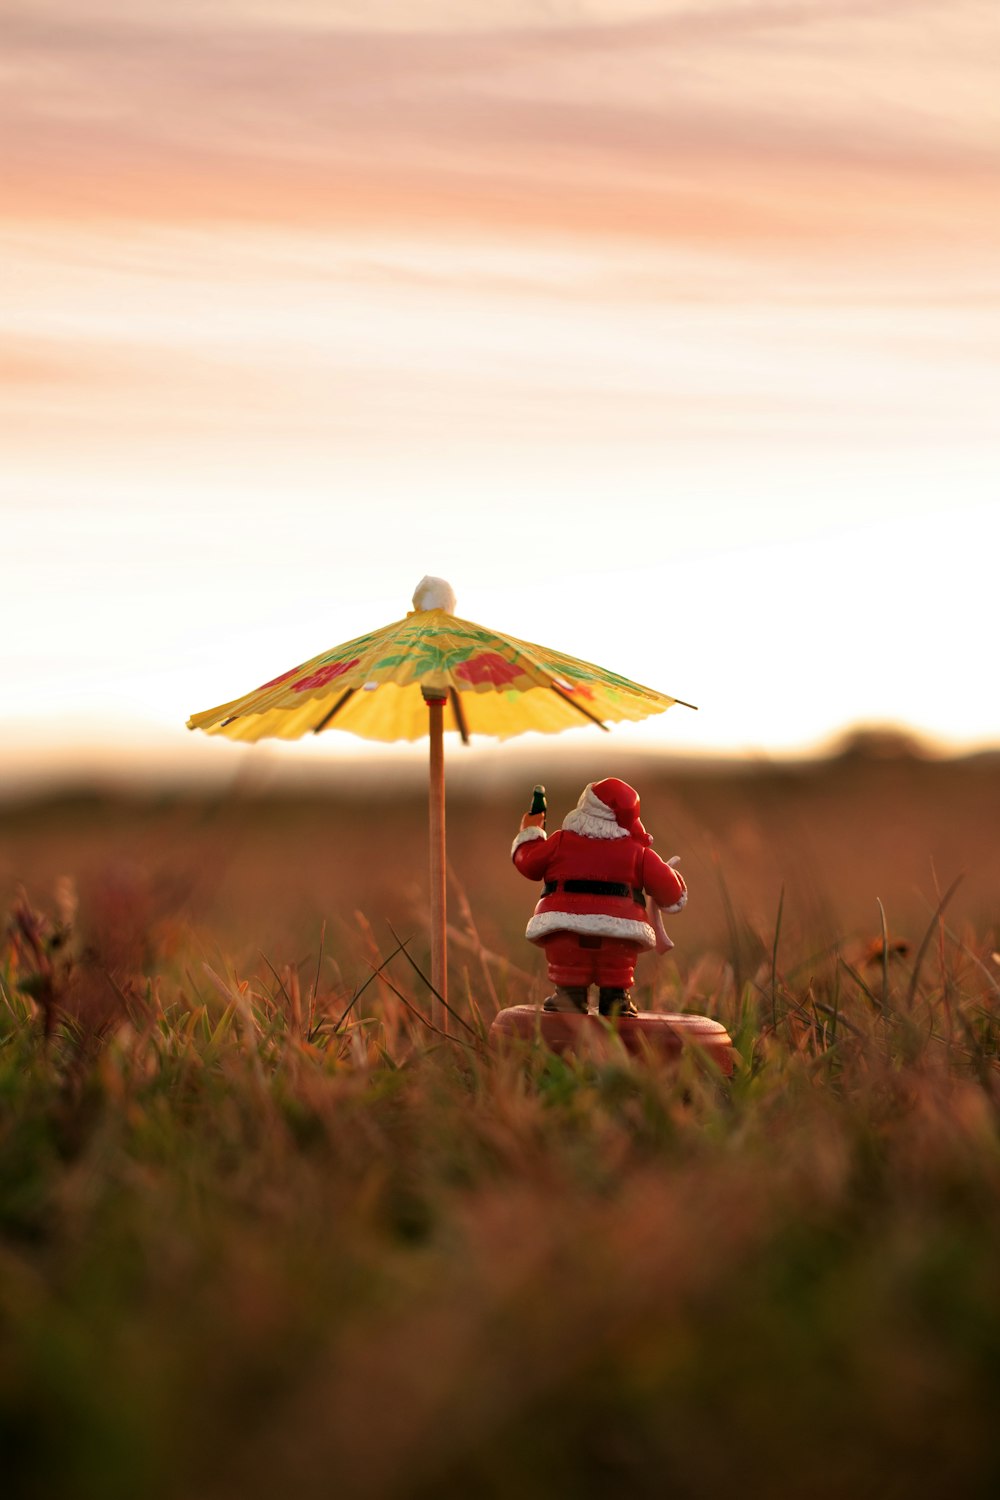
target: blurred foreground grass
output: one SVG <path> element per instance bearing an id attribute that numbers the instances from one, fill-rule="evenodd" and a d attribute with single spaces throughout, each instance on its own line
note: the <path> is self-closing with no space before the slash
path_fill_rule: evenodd
<path id="1" fill-rule="evenodd" d="M 425 985 L 419 890 L 422 809 L 401 799 L 380 822 L 373 808 L 90 803 L 11 810 L 0 823 L 11 922 L 0 958 L 0 1450 L 5 1496 L 157 1497 L 631 1495 L 993 1496 L 1000 1484 L 994 1417 L 1000 1392 L 1000 929 L 989 907 L 996 780 L 942 782 L 928 806 L 929 768 L 842 768 L 812 784 L 642 788 L 649 825 L 685 858 L 692 906 L 672 923 L 677 955 L 647 978 L 643 1002 L 717 1015 L 733 1033 L 743 1062 L 728 1086 L 690 1057 L 672 1074 L 614 1057 L 599 1066 L 561 1062 L 539 1051 L 497 1058 L 484 1041 L 494 1008 L 544 994 L 535 957 L 518 935 L 533 897 L 506 864 L 519 807 L 458 808 L 451 845 L 468 907 L 455 895 L 454 1002 L 462 1017 L 441 1037 Z M 963 869 L 934 840 L 937 825 L 969 855 Z"/>

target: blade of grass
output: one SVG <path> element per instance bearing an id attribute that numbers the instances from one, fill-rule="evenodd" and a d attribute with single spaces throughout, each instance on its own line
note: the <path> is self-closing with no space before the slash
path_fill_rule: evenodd
<path id="1" fill-rule="evenodd" d="M 972 962 L 980 971 L 995 994 L 1000 998 L 1000 985 L 983 962 L 979 958 L 956 933 L 945 924 L 943 924 L 946 935 Z"/>
<path id="2" fill-rule="evenodd" d="M 857 1026 L 841 1014 L 839 1006 L 832 1006 L 824 1002 L 813 1000 L 814 1009 L 829 1017 L 834 1022 L 834 1030 L 831 1045 L 835 1044 L 836 1036 L 836 1030 L 840 1027 L 845 1028 L 857 1036 L 864 1035 Z"/>
<path id="3" fill-rule="evenodd" d="M 783 883 L 780 891 L 771 958 L 771 1003 L 772 1027 L 776 1029 L 777 1021 L 777 997 L 776 993 L 777 961 L 782 920 L 785 888 Z"/>
<path id="4" fill-rule="evenodd" d="M 470 939 L 472 948 L 479 960 L 483 979 L 496 1012 L 501 1008 L 487 962 L 485 950 L 473 915 L 466 891 L 449 865 L 448 870 L 451 886 Z"/>
<path id="5" fill-rule="evenodd" d="M 229 1001 L 229 1007 L 237 1019 L 245 1051 L 250 1060 L 252 1073 L 260 1089 L 265 1090 L 265 1082 L 259 1047 L 259 1029 L 246 995 L 237 983 L 231 983 L 221 978 L 206 961 L 201 966 L 222 998 Z"/>
<path id="6" fill-rule="evenodd" d="M 838 962 L 854 981 L 876 1010 L 882 1013 L 882 1008 L 877 997 L 867 984 L 861 975 L 842 955 L 838 955 Z"/>
<path id="7" fill-rule="evenodd" d="M 923 960 L 938 922 L 964 877 L 961 873 L 955 879 L 938 903 L 918 949 L 914 964 L 907 996 L 907 1008 L 912 1009 L 916 996 L 921 968 Z"/>
<path id="8" fill-rule="evenodd" d="M 716 862 L 716 871 L 731 944 L 735 994 L 742 995 L 743 989 L 742 944 L 734 907 L 730 895 L 720 864 Z"/>
<path id="9" fill-rule="evenodd" d="M 372 972 L 365 981 L 355 993 L 339 1019 L 334 1026 L 332 1034 L 336 1036 L 357 1002 L 369 986 L 376 978 L 381 977 L 384 982 L 388 983 L 383 972 L 386 965 L 403 949 L 404 945 L 397 940 L 397 948 L 376 966 L 372 965 Z"/>
<path id="10" fill-rule="evenodd" d="M 426 1016 L 403 993 L 388 977 L 383 975 L 384 982 L 410 1013 L 414 1016 L 433 1033 L 448 1041 L 455 1040 L 439 1028 Z"/>
<path id="11" fill-rule="evenodd" d="M 400 941 L 390 922 L 389 930 L 399 943 L 398 951 L 402 951 L 408 962 L 429 990 L 441 1003 L 445 1010 L 473 1036 L 477 1036 L 475 1030 L 438 992 L 434 987 L 431 981 L 421 969 L 409 952 L 406 943 Z"/>
<path id="12" fill-rule="evenodd" d="M 289 1012 L 291 1015 L 292 1007 L 292 1000 L 285 985 L 280 976 L 268 957 L 262 950 L 258 950 L 260 956 L 267 965 L 278 984 L 289 1008 Z"/>
<path id="13" fill-rule="evenodd" d="M 881 1007 L 884 1014 L 888 1010 L 889 949 L 887 922 L 884 906 L 880 898 L 876 897 L 880 915 L 882 942 L 881 967 L 882 973 L 882 986 Z"/>
<path id="14" fill-rule="evenodd" d="M 306 1029 L 307 1036 L 311 1031 L 315 1004 L 320 980 L 325 947 L 326 922 L 324 918 L 321 927 L 320 945 L 315 975 L 310 993 Z"/>

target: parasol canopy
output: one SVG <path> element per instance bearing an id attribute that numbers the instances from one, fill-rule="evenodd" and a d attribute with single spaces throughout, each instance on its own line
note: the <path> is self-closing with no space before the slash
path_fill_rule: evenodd
<path id="1" fill-rule="evenodd" d="M 192 715 L 187 726 L 249 742 L 268 737 L 290 739 L 336 727 L 377 741 L 416 740 L 428 733 L 426 693 L 436 690 L 445 698 L 444 728 L 463 735 L 482 734 L 502 739 L 528 731 L 553 733 L 591 722 L 641 720 L 681 701 L 587 662 L 462 620 L 443 606 L 416 609 L 400 620 L 324 652 L 229 703 Z M 429 587 L 439 580 L 424 580 L 413 600 L 453 596 Z"/>
<path id="2" fill-rule="evenodd" d="M 456 616 L 454 591 L 442 580 L 426 576 L 413 595 L 414 610 L 396 622 L 332 648 L 228 703 L 191 715 L 187 727 L 248 742 L 268 737 L 291 739 L 336 728 L 381 741 L 431 739 L 432 976 L 435 989 L 445 995 L 446 969 L 444 938 L 444 799 L 442 734 L 453 729 L 467 742 L 472 733 L 504 739 L 528 731 L 555 733 L 591 722 L 606 730 L 606 721 L 641 720 L 684 702 L 557 651 L 496 632 Z"/>

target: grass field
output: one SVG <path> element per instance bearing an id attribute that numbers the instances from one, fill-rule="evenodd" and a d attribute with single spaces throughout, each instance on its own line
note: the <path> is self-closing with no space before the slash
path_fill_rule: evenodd
<path id="1" fill-rule="evenodd" d="M 614 1057 L 600 1065 L 491 1053 L 484 1036 L 496 1008 L 545 994 L 540 958 L 521 936 L 534 898 L 507 858 L 525 796 L 493 783 L 449 803 L 453 1007 L 448 1037 L 425 985 L 424 804 L 407 788 L 364 788 L 342 798 L 67 797 L 0 810 L 0 892 L 9 920 L 0 954 L 0 1458 L 4 1496 L 226 1500 L 230 1497 L 689 1496 L 995 1496 L 1000 1483 L 995 1413 L 1000 1399 L 1000 773 L 996 759 L 950 763 L 855 753 L 825 764 L 680 772 L 616 763 L 637 785 L 660 853 L 680 852 L 692 900 L 669 924 L 675 954 L 639 965 L 641 1005 L 710 1013 L 731 1029 L 741 1060 L 729 1085 L 690 1056 L 672 1073 Z M 548 775 L 553 822 L 606 766 Z"/>

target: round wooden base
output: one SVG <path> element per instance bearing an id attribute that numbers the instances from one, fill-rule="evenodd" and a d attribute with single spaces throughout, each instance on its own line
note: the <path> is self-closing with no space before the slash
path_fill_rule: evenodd
<path id="1" fill-rule="evenodd" d="M 496 1044 L 514 1041 L 532 1041 L 538 1036 L 556 1053 L 567 1051 L 590 1056 L 607 1056 L 616 1036 L 628 1052 L 638 1055 L 650 1054 L 662 1059 L 678 1059 L 685 1045 L 695 1045 L 703 1049 L 726 1076 L 731 1076 L 735 1064 L 731 1039 L 724 1026 L 711 1018 L 700 1015 L 641 1012 L 636 1017 L 623 1017 L 610 1021 L 594 1013 L 587 1015 L 545 1011 L 533 1005 L 519 1005 L 500 1011 L 491 1026 L 490 1039 Z"/>

